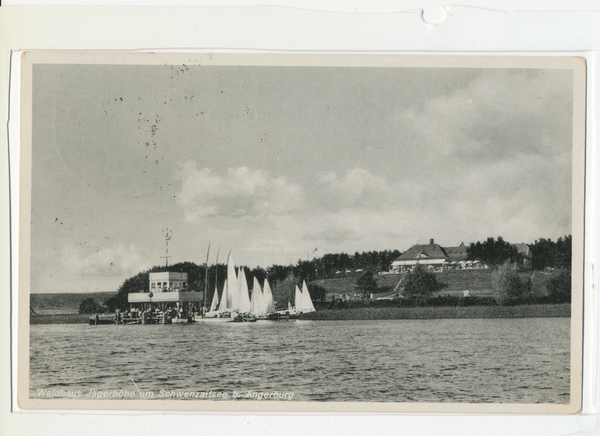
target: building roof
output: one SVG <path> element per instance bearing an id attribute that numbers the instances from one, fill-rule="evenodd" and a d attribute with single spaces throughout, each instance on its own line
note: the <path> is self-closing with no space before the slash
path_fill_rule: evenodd
<path id="1" fill-rule="evenodd" d="M 531 253 L 529 245 L 525 243 L 516 243 L 518 244 L 513 244 L 517 250 L 519 254 L 521 254 L 525 257 L 531 257 Z"/>
<path id="2" fill-rule="evenodd" d="M 448 256 L 448 260 L 452 262 L 453 261 L 458 262 L 463 261 L 467 259 L 467 247 L 462 242 L 461 245 L 456 247 L 445 247 L 444 250 Z"/>
<path id="3" fill-rule="evenodd" d="M 423 263 L 434 260 L 447 260 L 448 256 L 441 246 L 432 242 L 429 244 L 418 244 L 414 245 L 396 259 L 396 261 L 422 261 Z"/>

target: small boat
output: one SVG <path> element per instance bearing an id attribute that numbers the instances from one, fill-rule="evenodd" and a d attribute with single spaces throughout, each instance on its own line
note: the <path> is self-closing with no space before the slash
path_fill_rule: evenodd
<path id="1" fill-rule="evenodd" d="M 115 324 L 117 323 L 116 320 L 116 315 L 114 314 L 95 314 L 97 315 L 93 315 L 89 316 L 89 325 Z"/>
<path id="2" fill-rule="evenodd" d="M 217 322 L 232 322 L 233 320 L 231 312 L 227 311 L 222 311 L 218 311 L 210 312 L 205 313 L 203 317 L 196 316 L 195 321 L 198 322 L 210 322 L 208 323 Z"/>
<path id="3" fill-rule="evenodd" d="M 257 320 L 258 319 L 254 316 L 250 314 L 238 314 L 234 319 L 233 317 L 233 322 L 256 322 Z"/>
<path id="4" fill-rule="evenodd" d="M 193 318 L 190 316 L 178 316 L 176 317 L 171 319 L 171 324 L 189 324 L 194 322 Z"/>

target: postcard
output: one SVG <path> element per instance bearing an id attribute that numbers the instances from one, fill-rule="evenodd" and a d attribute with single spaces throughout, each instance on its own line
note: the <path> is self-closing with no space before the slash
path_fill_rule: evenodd
<path id="1" fill-rule="evenodd" d="M 21 57 L 18 270 L 18 334 L 17 401 L 23 409 L 261 412 L 340 412 L 577 413 L 582 408 L 584 203 L 586 87 L 586 61 L 577 57 L 525 56 L 461 56 L 330 53 L 182 53 L 29 51 Z"/>

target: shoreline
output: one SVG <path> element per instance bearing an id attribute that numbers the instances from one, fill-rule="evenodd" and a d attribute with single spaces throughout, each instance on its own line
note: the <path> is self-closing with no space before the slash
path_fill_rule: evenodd
<path id="1" fill-rule="evenodd" d="M 469 306 L 465 307 L 457 306 L 403 307 L 358 308 L 327 310 L 321 310 L 301 315 L 300 319 L 316 321 L 361 320 L 425 319 L 491 318 L 525 318 L 548 317 L 571 317 L 571 303 L 564 304 L 525 305 L 517 306 Z M 56 314 L 54 315 L 44 315 L 30 316 L 30 325 L 55 324 L 88 324 L 89 314 Z"/>
<path id="2" fill-rule="evenodd" d="M 470 318 L 526 318 L 549 317 L 571 317 L 571 303 L 562 304 L 527 305 L 511 306 L 441 306 L 409 307 L 354 308 L 337 310 L 322 310 L 301 315 L 301 319 L 319 321 L 356 320 L 417 319 L 447 319 Z"/>

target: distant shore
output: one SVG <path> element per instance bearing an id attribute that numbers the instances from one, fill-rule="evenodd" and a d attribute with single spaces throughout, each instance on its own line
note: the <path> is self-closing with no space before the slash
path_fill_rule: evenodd
<path id="1" fill-rule="evenodd" d="M 89 320 L 90 314 L 54 314 L 52 315 L 38 315 L 36 316 L 30 315 L 30 325 L 45 324 L 88 324 Z"/>
<path id="2" fill-rule="evenodd" d="M 369 308 L 359 308 L 336 310 L 322 310 L 302 315 L 301 319 L 320 321 L 349 320 L 374 320 L 397 319 L 431 319 L 466 318 L 510 318 L 543 317 L 571 317 L 571 304 L 546 304 L 541 305 L 500 306 L 469 306 L 465 307 L 455 306 L 431 307 L 391 307 Z"/>
<path id="3" fill-rule="evenodd" d="M 392 307 L 370 308 L 359 308 L 335 310 L 322 310 L 302 315 L 300 319 L 318 321 L 351 320 L 376 320 L 399 319 L 437 319 L 460 318 L 514 318 L 537 317 L 571 317 L 571 304 L 545 304 L 543 305 L 501 306 L 433 307 Z M 46 315 L 30 316 L 30 325 L 51 324 L 88 324 L 89 314 L 57 314 L 55 315 Z"/>

